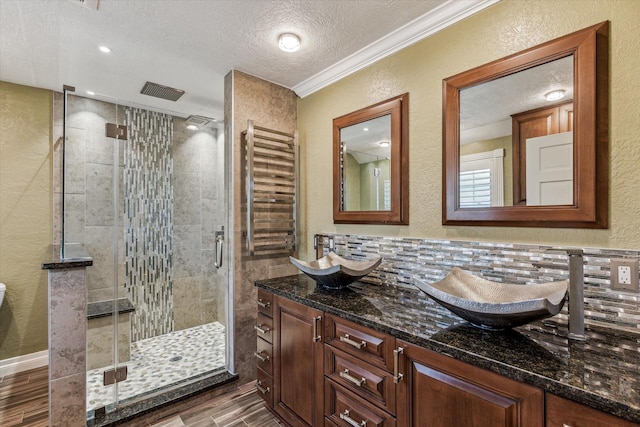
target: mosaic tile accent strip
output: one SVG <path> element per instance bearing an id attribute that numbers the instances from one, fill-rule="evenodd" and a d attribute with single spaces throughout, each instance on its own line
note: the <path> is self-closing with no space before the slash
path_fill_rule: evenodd
<path id="1" fill-rule="evenodd" d="M 323 234 L 325 245 L 329 237 L 334 238 L 335 252 L 343 257 L 357 260 L 378 255 L 384 257 L 381 265 L 361 281 L 365 283 L 413 288 L 413 279 L 417 278 L 430 283 L 441 280 L 453 266 L 457 266 L 492 281 L 527 285 L 569 279 L 567 253 L 552 250 L 552 245 L 538 245 L 422 239 L 414 238 L 330 234 Z M 603 248 L 582 248 L 584 252 L 584 267 L 585 323 L 640 332 L 640 294 L 611 290 L 609 262 L 611 258 L 640 258 L 640 250 L 622 250 Z M 557 317 L 566 321 L 568 317 L 568 303 Z M 324 246 L 324 254 L 328 254 L 328 247 Z"/>
<path id="2" fill-rule="evenodd" d="M 225 327 L 217 321 L 203 325 L 132 343 L 131 360 L 123 364 L 128 367 L 128 379 L 118 384 L 118 396 L 120 404 L 131 398 L 139 399 L 141 395 L 171 386 L 191 378 L 225 368 Z M 102 385 L 102 373 L 105 368 L 87 371 L 87 412 L 114 404 L 114 385 L 106 386 Z"/>
<path id="3" fill-rule="evenodd" d="M 129 129 L 129 138 L 124 145 L 124 179 L 125 289 L 136 310 L 132 317 L 131 336 L 132 342 L 167 333 L 174 329 L 172 275 L 173 235 L 173 189 L 172 184 L 173 162 L 171 149 L 173 128 L 172 116 L 140 109 L 125 107 L 125 123 Z"/>

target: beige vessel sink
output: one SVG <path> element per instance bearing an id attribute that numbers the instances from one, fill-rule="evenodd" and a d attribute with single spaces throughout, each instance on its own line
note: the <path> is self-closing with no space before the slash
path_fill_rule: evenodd
<path id="1" fill-rule="evenodd" d="M 375 258 L 361 261 L 349 260 L 341 257 L 333 252 L 329 252 L 329 254 L 319 259 L 308 262 L 302 261 L 290 256 L 290 262 L 304 273 L 315 280 L 323 286 L 330 289 L 339 289 L 345 287 L 351 283 L 360 279 L 368 274 L 376 268 L 382 262 L 382 257 L 378 256 Z"/>
<path id="2" fill-rule="evenodd" d="M 568 280 L 539 284 L 521 285 L 492 282 L 476 276 L 457 267 L 453 268 L 443 280 L 429 285 L 419 280 L 414 280 L 414 285 L 437 302 L 468 322 L 483 329 L 500 330 L 522 325 L 537 320 L 552 316 L 560 312 L 567 296 Z"/>

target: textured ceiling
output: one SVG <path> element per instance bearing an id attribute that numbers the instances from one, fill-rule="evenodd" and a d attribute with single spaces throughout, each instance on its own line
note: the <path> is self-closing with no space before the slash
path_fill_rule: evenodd
<path id="1" fill-rule="evenodd" d="M 298 0 L 280 1 L 258 0 L 129 0 L 0 0 L 0 80 L 60 91 L 64 83 L 76 87 L 78 95 L 85 96 L 87 90 L 95 91 L 100 99 L 109 99 L 130 105 L 138 104 L 184 116 L 192 114 L 221 118 L 223 110 L 223 78 L 230 70 L 236 69 L 292 89 L 303 96 L 383 56 L 429 35 L 493 3 L 498 0 Z M 186 94 L 175 103 L 139 94 L 146 80 L 183 90 Z M 282 53 L 277 46 L 277 37 L 284 32 L 294 32 L 300 36 L 302 47 L 297 53 Z M 112 53 L 103 55 L 97 48 L 101 45 L 110 46 Z M 87 7 L 97 2 L 98 8 Z"/>

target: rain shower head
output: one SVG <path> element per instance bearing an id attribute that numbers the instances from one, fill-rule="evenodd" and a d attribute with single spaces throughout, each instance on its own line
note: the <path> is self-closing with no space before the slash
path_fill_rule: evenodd
<path id="1" fill-rule="evenodd" d="M 199 115 L 190 115 L 186 120 L 186 125 L 193 125 L 199 128 L 205 127 L 210 125 L 214 126 L 218 124 L 217 120 L 212 118 Z"/>
<path id="2" fill-rule="evenodd" d="M 186 120 L 187 124 L 190 125 L 188 124 L 199 126 L 205 126 L 210 123 L 213 119 L 203 116 L 197 115 L 190 115 Z"/>
<path id="3" fill-rule="evenodd" d="M 151 82 L 146 82 L 140 93 L 143 94 L 159 98 L 173 101 L 177 101 L 185 92 L 181 90 Z"/>

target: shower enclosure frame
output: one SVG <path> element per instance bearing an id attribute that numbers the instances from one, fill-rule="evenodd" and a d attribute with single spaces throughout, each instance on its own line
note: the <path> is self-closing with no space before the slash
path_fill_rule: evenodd
<path id="1" fill-rule="evenodd" d="M 229 286 L 233 281 L 233 242 L 228 237 L 225 241 L 223 268 L 227 271 L 226 290 L 224 299 L 225 341 L 225 362 L 220 371 L 216 371 L 213 380 L 201 382 L 200 386 L 204 388 L 211 387 L 214 382 L 226 382 L 234 377 L 233 356 L 233 286 Z M 68 160 L 67 155 L 68 128 L 67 91 L 74 89 L 66 86 L 63 93 L 63 109 L 62 142 L 61 147 L 57 150 L 61 160 L 61 177 L 60 184 L 61 198 L 59 211 L 60 219 L 60 259 L 66 260 L 92 259 L 88 255 L 81 252 L 79 246 L 73 245 L 66 239 L 65 226 L 67 214 L 65 197 L 66 199 L 67 164 Z M 113 300 L 111 316 L 113 320 L 113 332 L 112 336 L 113 348 L 112 352 L 115 368 L 119 365 L 118 357 L 119 353 L 118 344 L 118 306 L 116 302 L 118 298 L 118 283 L 115 279 L 113 290 Z M 230 230 L 233 219 L 232 211 L 229 207 L 231 194 L 233 193 L 232 184 L 224 186 L 222 197 L 225 208 L 225 213 L 223 223 L 224 230 Z M 113 243 L 116 248 L 113 252 L 114 264 L 114 278 L 118 278 L 118 260 L 117 241 L 119 237 L 118 228 L 122 226 L 118 220 L 118 203 L 113 203 L 114 219 L 114 224 L 112 228 L 113 238 Z M 229 150 L 224 149 L 223 159 L 223 182 L 232 183 L 232 176 L 230 164 L 233 153 Z M 113 196 L 114 200 L 118 200 L 120 189 L 120 181 L 118 172 L 112 175 Z M 113 150 L 113 168 L 117 171 L 119 167 L 120 148 Z M 116 384 L 114 388 L 114 405 L 113 410 L 117 412 L 119 407 Z M 133 402 L 143 410 L 149 409 L 139 401 Z M 89 424 L 101 425 L 95 420 L 89 420 Z M 194 385 L 190 386 L 188 393 L 193 393 Z M 224 142 L 220 146 L 225 147 Z M 117 109 L 119 104 L 115 103 Z"/>

